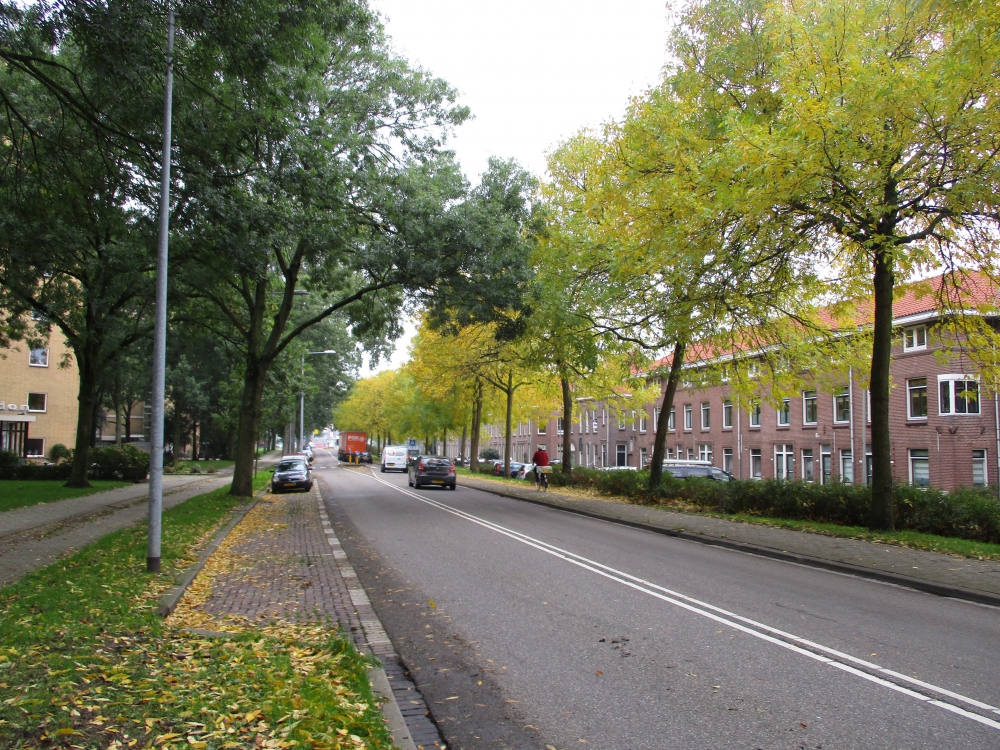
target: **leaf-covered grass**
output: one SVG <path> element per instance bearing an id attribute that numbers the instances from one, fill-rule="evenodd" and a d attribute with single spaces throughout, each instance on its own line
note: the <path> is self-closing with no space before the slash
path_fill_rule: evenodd
<path id="1" fill-rule="evenodd" d="M 192 562 L 197 545 L 204 543 L 240 501 L 222 489 L 191 499 L 163 514 L 163 575 L 145 574 L 146 526 L 114 532 L 69 558 L 32 574 L 0 592 L 0 747 L 155 748 L 365 747 L 389 748 L 391 744 L 366 678 L 367 660 L 331 629 L 277 625 L 224 640 L 196 635 L 165 625 L 156 612 L 160 596 L 173 584 L 174 576 Z"/>
<path id="2" fill-rule="evenodd" d="M 189 473 L 194 467 L 202 472 L 206 472 L 211 468 L 218 470 L 234 466 L 235 461 L 229 460 L 199 460 L 195 461 L 187 460 L 180 460 L 175 470 L 182 473 Z"/>
<path id="3" fill-rule="evenodd" d="M 91 488 L 65 488 L 65 480 L 5 480 L 0 480 L 0 512 L 38 504 L 80 497 L 111 489 L 126 486 L 132 483 L 123 481 L 91 480 Z"/>

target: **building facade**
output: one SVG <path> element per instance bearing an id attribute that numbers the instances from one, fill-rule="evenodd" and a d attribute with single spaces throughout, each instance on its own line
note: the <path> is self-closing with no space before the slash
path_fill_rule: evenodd
<path id="1" fill-rule="evenodd" d="M 77 415 L 78 374 L 75 361 L 60 332 L 53 329 L 47 347 L 30 350 L 24 343 L 0 351 L 0 433 L 4 434 L 2 449 L 15 451 L 29 459 L 41 460 L 49 456 L 53 445 L 61 444 L 71 449 L 75 443 Z M 25 430 L 20 439 L 16 437 L 18 430 Z"/>
<path id="2" fill-rule="evenodd" d="M 870 394 L 858 384 L 855 372 L 848 371 L 840 385 L 825 389 L 811 387 L 782 399 L 779 403 L 740 404 L 725 383 L 704 388 L 678 388 L 669 422 L 665 457 L 709 461 L 738 478 L 863 483 L 872 480 Z M 996 395 L 984 389 L 972 360 L 951 348 L 931 298 L 923 302 L 909 293 L 894 305 L 896 336 L 892 350 L 890 412 L 892 470 L 895 481 L 950 490 L 960 486 L 1000 483 L 1000 413 Z M 580 397 L 570 426 L 554 412 L 543 426 L 537 422 L 516 424 L 512 441 L 512 459 L 526 461 L 538 447 L 544 447 L 551 458 L 561 458 L 564 429 L 570 431 L 574 465 L 597 467 L 647 467 L 652 455 L 658 409 L 653 403 L 617 411 L 602 402 Z M 503 431 L 492 425 L 487 443 L 504 453 Z M 695 370 L 707 363 L 691 361 L 685 367 Z"/>

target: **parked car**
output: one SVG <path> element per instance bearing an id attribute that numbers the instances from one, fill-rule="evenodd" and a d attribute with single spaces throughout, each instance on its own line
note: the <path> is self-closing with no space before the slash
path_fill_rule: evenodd
<path id="1" fill-rule="evenodd" d="M 732 481 L 733 477 L 729 473 L 715 467 L 708 462 L 696 461 L 681 462 L 668 460 L 663 462 L 663 470 L 678 479 L 684 479 L 692 477 L 699 478 L 704 478 L 716 481 Z"/>
<path id="2" fill-rule="evenodd" d="M 512 461 L 510 464 L 510 478 L 517 478 L 519 474 L 527 464 Z M 504 472 L 504 461 L 499 461 L 495 466 L 494 470 L 496 475 L 502 476 Z"/>
<path id="3" fill-rule="evenodd" d="M 358 454 L 358 463 L 363 463 L 372 464 L 373 462 L 372 454 L 366 451 Z"/>
<path id="4" fill-rule="evenodd" d="M 404 446 L 386 446 L 382 451 L 380 472 L 384 473 L 391 470 L 407 471 L 407 448 Z"/>
<path id="5" fill-rule="evenodd" d="M 429 485 L 447 487 L 451 490 L 456 490 L 456 476 L 454 464 L 450 458 L 445 457 L 420 455 L 410 465 L 408 471 L 409 485 L 415 488 Z"/>
<path id="6" fill-rule="evenodd" d="M 277 493 L 299 489 L 306 491 L 311 490 L 312 486 L 311 472 L 306 461 L 301 457 L 284 457 L 274 468 L 271 483 L 271 493 Z"/>
<path id="7" fill-rule="evenodd" d="M 292 459 L 297 459 L 305 462 L 311 466 L 313 462 L 313 456 L 309 454 L 303 453 L 297 453 L 291 454 L 283 455 L 281 460 Z"/>

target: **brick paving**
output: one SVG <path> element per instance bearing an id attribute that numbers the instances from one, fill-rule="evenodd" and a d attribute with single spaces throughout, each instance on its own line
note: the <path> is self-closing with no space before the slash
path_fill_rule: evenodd
<path id="1" fill-rule="evenodd" d="M 262 626 L 280 620 L 341 626 L 360 650 L 379 658 L 415 746 L 427 750 L 444 745 L 423 698 L 410 680 L 338 540 L 316 482 L 312 492 L 265 496 L 234 530 L 206 566 L 211 583 L 208 590 L 191 592 L 182 603 L 188 621 L 192 610 L 217 623 L 249 621 Z"/>
<path id="2" fill-rule="evenodd" d="M 663 528 L 750 544 L 778 551 L 880 571 L 923 581 L 1000 596 L 1000 561 L 979 560 L 865 540 L 830 536 L 669 510 L 665 508 L 633 505 L 610 499 L 590 498 L 552 488 L 544 493 L 537 492 L 529 482 L 523 487 L 510 483 L 460 476 L 459 483 L 465 486 L 503 492 L 508 495 L 546 503 L 558 507 L 586 512 L 610 519 L 641 523 Z"/>

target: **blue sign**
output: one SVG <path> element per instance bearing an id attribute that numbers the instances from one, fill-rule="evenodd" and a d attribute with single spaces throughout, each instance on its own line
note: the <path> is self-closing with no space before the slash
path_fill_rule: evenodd
<path id="1" fill-rule="evenodd" d="M 410 448 L 415 448 L 417 447 L 417 443 L 416 439 L 411 438 L 407 440 L 407 446 Z"/>

